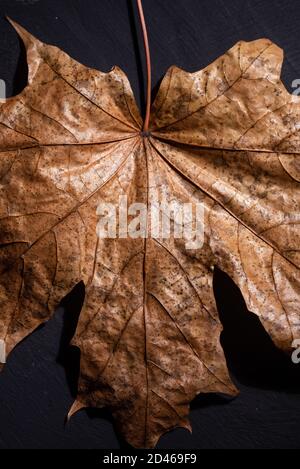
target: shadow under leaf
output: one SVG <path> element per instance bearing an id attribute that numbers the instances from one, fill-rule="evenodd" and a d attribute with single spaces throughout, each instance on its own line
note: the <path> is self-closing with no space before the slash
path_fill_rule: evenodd
<path id="1" fill-rule="evenodd" d="M 228 275 L 218 269 L 215 269 L 214 282 L 214 291 L 220 318 L 223 326 L 221 337 L 221 343 L 223 347 L 230 371 L 239 382 L 250 386 L 290 392 L 300 392 L 300 367 L 293 363 L 290 355 L 286 354 L 277 348 L 264 328 L 257 315 L 248 311 L 242 295 L 239 289 Z"/>

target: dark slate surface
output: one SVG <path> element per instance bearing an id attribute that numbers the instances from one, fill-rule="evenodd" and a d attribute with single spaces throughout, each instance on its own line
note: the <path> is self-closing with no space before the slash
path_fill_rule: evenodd
<path id="1" fill-rule="evenodd" d="M 191 417 L 193 434 L 181 429 L 169 433 L 160 439 L 159 448 L 300 448 L 300 392 L 299 367 L 275 348 L 256 317 L 246 309 L 240 292 L 226 275 L 218 271 L 215 276 L 215 292 L 224 329 L 222 341 L 233 378 L 241 390 L 240 396 L 232 401 L 216 395 L 202 396 L 192 403 Z M 80 284 L 49 322 L 37 330 L 20 344 L 11 354 L 0 378 L 0 448 L 124 448 L 124 442 L 118 440 L 109 413 L 101 410 L 80 411 L 66 426 L 64 418 L 73 398 L 78 371 L 78 351 L 68 347 L 80 309 L 84 288 Z M 144 0 L 152 53 L 154 94 L 160 79 L 172 63 L 191 71 L 201 69 L 241 39 L 249 40 L 261 37 L 269 37 L 286 51 L 282 78 L 290 92 L 293 79 L 300 78 L 300 2 L 292 0 L 222 0 Z M 139 51 L 140 32 L 135 30 L 137 19 L 134 1 L 118 0 L 0 0 L 0 77 L 6 81 L 9 96 L 17 93 L 26 85 L 26 63 L 23 49 L 13 29 L 3 17 L 8 14 L 42 40 L 57 45 L 84 64 L 106 71 L 116 63 L 127 73 L 138 102 L 144 110 L 143 56 Z"/>

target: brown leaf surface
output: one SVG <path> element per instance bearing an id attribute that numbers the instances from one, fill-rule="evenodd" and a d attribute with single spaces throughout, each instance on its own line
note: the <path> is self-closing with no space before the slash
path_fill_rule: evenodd
<path id="1" fill-rule="evenodd" d="M 219 338 L 221 329 L 212 287 L 214 265 L 228 273 L 240 288 L 249 309 L 256 313 L 278 347 L 289 351 L 294 337 L 300 337 L 299 304 L 299 264 L 300 100 L 287 92 L 280 80 L 282 51 L 268 40 L 240 42 L 204 70 L 192 74 L 172 66 L 164 78 L 152 108 L 150 137 L 141 136 L 142 123 L 127 77 L 118 67 L 105 74 L 83 66 L 56 47 L 43 44 L 19 26 L 14 25 L 26 44 L 29 69 L 28 85 L 20 94 L 0 104 L 0 175 L 1 179 L 0 218 L 0 340 L 2 361 L 19 341 L 51 316 L 59 301 L 82 279 L 86 286 L 85 300 L 74 341 L 81 349 L 81 370 L 78 397 L 69 414 L 85 406 L 109 406 L 124 437 L 135 447 L 153 447 L 162 433 L 177 426 L 189 428 L 188 415 L 190 401 L 200 392 L 220 392 L 234 394 L 236 390 L 229 377 Z M 203 249 L 186 250 L 184 239 L 140 238 L 99 239 L 95 233 L 99 217 L 96 213 L 99 202 L 118 203 L 119 195 L 128 195 L 128 202 L 151 203 L 156 191 L 170 201 L 203 203 L 205 218 L 205 236 Z"/>

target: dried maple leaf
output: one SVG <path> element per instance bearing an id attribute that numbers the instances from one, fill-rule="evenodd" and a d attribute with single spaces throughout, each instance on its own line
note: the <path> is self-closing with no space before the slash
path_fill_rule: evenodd
<path id="1" fill-rule="evenodd" d="M 227 272 L 240 288 L 248 308 L 256 314 L 278 347 L 289 350 L 294 337 L 300 337 L 299 308 L 299 258 L 300 100 L 288 93 L 279 78 L 283 52 L 268 40 L 240 42 L 202 71 L 190 73 L 172 66 L 163 80 L 152 108 L 149 134 L 141 133 L 142 122 L 127 78 L 118 67 L 105 74 L 83 66 L 55 47 L 43 44 L 19 26 L 14 25 L 26 44 L 29 69 L 29 85 L 18 95 L 0 105 L 1 243 L 0 335 L 3 359 L 22 338 L 50 317 L 60 300 L 80 279 L 86 284 L 86 296 L 74 341 L 81 349 L 81 368 L 78 397 L 69 414 L 85 406 L 110 406 L 124 437 L 135 447 L 153 447 L 161 434 L 177 426 L 189 427 L 188 418 L 189 402 L 200 392 L 234 393 L 219 339 L 221 328 L 212 288 L 214 265 Z M 170 201 L 201 203 L 204 208 L 205 243 L 201 249 L 187 250 L 183 239 L 157 237 L 101 239 L 96 234 L 98 203 L 102 201 L 118 204 L 119 195 L 128 195 L 128 202 L 150 203 L 156 192 Z"/>

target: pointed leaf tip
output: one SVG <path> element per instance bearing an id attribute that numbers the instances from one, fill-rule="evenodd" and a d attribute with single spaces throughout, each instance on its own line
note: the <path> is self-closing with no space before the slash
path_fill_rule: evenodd
<path id="1" fill-rule="evenodd" d="M 72 405 L 67 415 L 67 417 L 66 419 L 68 423 L 69 421 L 73 415 L 83 408 L 87 406 L 86 405 L 77 400 L 75 400 Z"/>
<path id="2" fill-rule="evenodd" d="M 30 43 L 35 42 L 40 42 L 24 28 L 19 24 L 10 18 L 11 17 L 6 16 L 7 21 L 11 24 L 23 41 L 24 43 L 26 48 L 28 47 Z"/>

